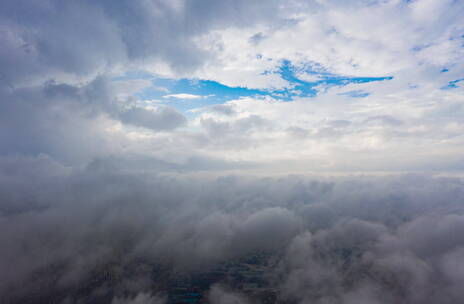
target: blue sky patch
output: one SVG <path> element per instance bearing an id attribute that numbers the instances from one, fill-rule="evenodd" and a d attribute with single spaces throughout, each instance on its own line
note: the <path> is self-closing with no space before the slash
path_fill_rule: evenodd
<path id="1" fill-rule="evenodd" d="M 191 109 L 216 104 L 221 104 L 227 101 L 247 97 L 262 98 L 267 97 L 271 97 L 278 100 L 287 101 L 291 101 L 296 97 L 314 97 L 319 94 L 325 92 L 332 87 L 340 87 L 355 83 L 364 83 L 389 80 L 394 78 L 390 76 L 384 77 L 354 77 L 338 75 L 327 72 L 322 66 L 316 63 L 309 63 L 297 67 L 287 60 L 282 60 L 280 65 L 275 71 L 266 71 L 262 74 L 277 74 L 289 83 L 289 86 L 282 89 L 256 89 L 241 87 L 231 87 L 212 80 L 185 79 L 176 79 L 158 78 L 152 75 L 142 72 L 132 72 L 120 77 L 114 78 L 115 81 L 119 80 L 140 79 L 148 79 L 152 81 L 153 86 L 144 89 L 135 95 L 142 100 L 155 100 L 167 103 L 182 111 L 187 111 Z M 356 98 L 360 98 L 367 97 L 370 93 L 360 90 L 356 90 L 340 94 Z M 306 81 L 297 77 L 302 74 L 308 74 L 314 77 L 315 81 Z M 198 98 L 175 98 L 175 94 L 187 94 L 199 96 Z"/>
<path id="2" fill-rule="evenodd" d="M 459 82 L 464 81 L 464 78 L 460 78 L 462 79 L 458 79 L 453 81 L 448 82 L 448 84 L 440 89 L 444 90 L 457 88 L 461 87 L 458 84 Z"/>
<path id="3" fill-rule="evenodd" d="M 350 91 L 337 94 L 339 95 L 343 95 L 348 96 L 354 98 L 364 98 L 369 96 L 371 94 L 361 90 L 352 90 L 354 91 Z"/>

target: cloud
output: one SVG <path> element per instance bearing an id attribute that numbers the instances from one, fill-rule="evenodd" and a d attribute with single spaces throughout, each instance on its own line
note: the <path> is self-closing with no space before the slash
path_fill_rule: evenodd
<path id="1" fill-rule="evenodd" d="M 229 116 L 235 115 L 236 113 L 232 106 L 227 105 L 223 104 L 224 105 L 214 105 L 207 109 L 213 112 Z"/>
<path id="2" fill-rule="evenodd" d="M 236 292 L 230 291 L 229 291 L 218 285 L 214 285 L 209 292 L 209 296 L 208 297 L 210 302 L 214 304 L 228 304 L 241 303 L 245 304 L 250 303 L 250 300 L 244 295 Z"/>
<path id="3" fill-rule="evenodd" d="M 463 86 L 441 89 L 462 79 L 463 4 L 458 1 L 299 1 L 165 0 L 80 2 L 7 0 L 0 3 L 0 247 L 0 293 L 5 303 L 163 303 L 175 301 L 175 294 L 193 290 L 191 296 L 215 303 L 293 302 L 297 303 L 463 303 L 464 216 L 463 153 Z M 212 93 L 215 97 L 192 112 L 184 104 L 205 102 Z M 315 94 L 303 94 L 302 87 Z"/>
<path id="4" fill-rule="evenodd" d="M 112 302 L 110 303 L 115 304 L 161 304 L 167 302 L 163 299 L 155 296 L 151 296 L 150 294 L 146 293 L 140 293 L 133 298 L 114 298 Z"/>
<path id="5" fill-rule="evenodd" d="M 253 173 L 281 173 L 385 171 L 462 171 L 462 93 L 459 87 L 452 90 L 439 89 L 460 78 L 462 23 L 458 13 L 464 8 L 457 1 L 442 4 L 390 1 L 375 3 L 360 1 L 342 5 L 339 1 L 271 1 L 264 6 L 258 1 L 209 1 L 200 4 L 189 1 L 143 1 L 139 3 L 84 2 L 77 4 L 65 4 L 50 0 L 41 4 L 6 1 L 2 5 L 2 77 L 0 95 L 5 102 L 1 105 L 2 153 L 35 156 L 42 154 L 80 166 L 109 155 L 118 158 L 153 158 L 164 164 L 187 164 L 189 159 L 215 160 L 225 163 L 260 163 L 247 170 Z M 312 98 L 293 96 L 286 102 L 268 97 L 251 96 L 235 99 L 220 89 L 222 85 L 235 87 L 237 92 L 245 88 L 258 88 L 264 92 L 275 92 L 275 96 L 288 96 L 298 83 L 315 79 L 327 81 L 324 86 L 311 87 L 317 94 Z M 186 112 L 185 105 L 215 94 L 214 102 L 224 103 Z M 392 80 L 377 82 L 344 82 L 339 79 L 355 77 L 393 76 Z M 208 90 L 195 86 L 195 80 L 218 82 Z M 424 20 L 423 16 L 435 8 L 441 17 Z M 288 62 L 292 73 L 285 75 L 283 62 Z M 349 121 L 346 125 L 331 123 L 335 121 Z M 159 105 L 164 98 L 170 107 Z M 168 86 L 170 94 L 161 91 Z M 59 10 L 61 18 L 53 18 Z"/>
<path id="6" fill-rule="evenodd" d="M 123 123 L 131 124 L 137 126 L 148 128 L 154 130 L 169 130 L 177 128 L 185 124 L 186 122 L 186 118 L 176 110 L 170 107 L 164 106 L 166 107 L 158 107 L 154 110 L 150 110 L 142 108 L 137 107 L 133 107 L 121 113 L 119 117 Z"/>
<path id="7" fill-rule="evenodd" d="M 88 297 L 102 302 L 161 301 L 166 286 L 174 283 L 180 272 L 187 276 L 212 271 L 221 265 L 231 265 L 258 252 L 272 257 L 264 273 L 257 275 L 281 300 L 310 301 L 376 301 L 380 303 L 405 300 L 411 303 L 435 302 L 454 303 L 463 298 L 460 289 L 461 276 L 458 266 L 463 244 L 462 236 L 462 178 L 436 178 L 418 175 L 382 177 L 308 178 L 304 177 L 261 178 L 232 176 L 216 178 L 183 178 L 144 173 L 129 173 L 110 166 L 92 166 L 84 170 L 70 170 L 45 157 L 35 159 L 1 158 L 1 193 L 0 241 L 3 245 L 0 268 L 2 277 L 0 291 L 11 304 L 34 298 L 76 301 Z M 212 279 L 211 283 L 221 283 L 223 287 L 211 287 L 210 300 L 218 302 L 246 298 L 253 302 L 260 296 L 245 289 L 228 292 L 239 285 L 230 278 L 224 281 Z M 87 286 L 85 292 L 78 286 Z"/>
<path id="8" fill-rule="evenodd" d="M 163 98 L 167 98 L 184 99 L 199 99 L 204 98 L 204 96 L 196 95 L 192 94 L 180 93 L 178 94 L 176 94 L 164 95 Z"/>
<path id="9" fill-rule="evenodd" d="M 125 2 L 119 3 L 86 1 L 76 4 L 64 4 L 58 1 L 48 0 L 40 4 L 31 4 L 27 2 L 7 1 L 2 4 L 2 62 L 1 60 L 3 83 L 16 86 L 17 82 L 32 81 L 39 81 L 50 76 L 83 77 L 128 64 L 144 67 L 166 66 L 170 70 L 181 73 L 190 72 L 208 60 L 208 54 L 192 42 L 193 38 L 212 29 L 230 26 L 245 26 L 276 16 L 278 1 L 272 1 L 265 9 L 258 1 L 226 1 L 222 2 L 210 1 L 200 4 L 189 1 L 179 1 L 175 2 L 160 0 L 135 3 Z M 57 12 L 61 12 L 59 18 L 54 18 Z M 90 30 L 94 35 L 88 36 Z M 27 21 L 21 23 L 22 18 Z"/>

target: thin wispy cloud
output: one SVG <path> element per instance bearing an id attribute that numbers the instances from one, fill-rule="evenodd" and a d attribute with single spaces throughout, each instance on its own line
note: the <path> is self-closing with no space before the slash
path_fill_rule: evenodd
<path id="1" fill-rule="evenodd" d="M 205 98 L 205 96 L 190 94 L 182 93 L 178 93 L 180 94 L 174 94 L 164 95 L 163 98 L 167 98 L 184 99 L 198 99 Z"/>

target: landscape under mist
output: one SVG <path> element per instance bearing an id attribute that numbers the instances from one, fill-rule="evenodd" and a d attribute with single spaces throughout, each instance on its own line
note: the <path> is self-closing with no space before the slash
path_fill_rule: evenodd
<path id="1" fill-rule="evenodd" d="M 125 0 L 40 1 L 6 0 L 0 2 L 0 303 L 11 304 L 183 304 L 464 304 L 464 51 L 464 2 L 459 0 Z"/>

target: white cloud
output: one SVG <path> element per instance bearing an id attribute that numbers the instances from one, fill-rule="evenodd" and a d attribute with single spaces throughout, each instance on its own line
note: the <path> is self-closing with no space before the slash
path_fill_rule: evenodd
<path id="1" fill-rule="evenodd" d="M 19 25 L 12 17 L 18 8 L 12 4 L 4 4 L 9 12 L 4 48 L 2 99 L 12 101 L 1 104 L 3 153 L 33 154 L 44 153 L 56 158 L 83 164 L 108 153 L 123 158 L 129 154 L 156 158 L 168 163 L 191 165 L 192 159 L 211 159 L 211 168 L 218 168 L 218 159 L 228 164 L 255 163 L 265 172 L 358 171 L 462 170 L 463 130 L 463 87 L 440 90 L 451 81 L 462 78 L 464 50 L 461 46 L 464 24 L 461 17 L 464 5 L 457 1 L 337 1 L 272 1 L 264 6 L 260 1 L 219 2 L 214 0 L 199 4 L 179 0 L 174 5 L 160 0 L 130 5 L 103 4 L 90 11 L 94 3 L 63 7 L 63 19 L 50 19 L 40 26 L 30 17 L 32 23 Z M 291 61 L 297 77 L 307 81 L 319 81 L 322 73 L 350 76 L 393 76 L 392 80 L 367 83 L 352 83 L 341 88 L 327 83 L 314 87 L 319 93 L 313 98 L 294 97 L 290 102 L 284 102 L 267 97 L 248 97 L 229 100 L 225 104 L 185 111 L 185 115 L 161 104 L 179 100 L 199 100 L 212 96 L 185 93 L 171 88 L 170 83 L 183 78 L 217 81 L 225 85 L 267 90 L 290 88 L 293 84 L 278 73 L 283 59 Z M 90 38 L 75 24 L 80 24 L 75 11 L 81 12 L 96 29 L 99 39 Z M 56 47 L 75 43 L 74 35 L 84 45 L 93 46 L 88 53 Z M 112 79 L 117 75 L 125 75 L 124 80 L 100 81 L 97 73 Z M 365 92 L 366 98 L 351 97 L 344 93 L 354 91 Z M 34 16 L 44 7 L 33 6 L 29 12 Z M 39 138 L 35 141 L 21 142 L 17 138 Z M 63 31 L 53 39 L 47 39 L 59 30 Z M 24 53 L 17 52 L 18 45 L 23 45 Z M 226 91 L 217 100 L 228 99 Z M 433 11 L 436 17 L 426 18 Z M 145 93 L 154 91 L 152 98 Z M 305 73 L 308 68 L 315 73 Z M 232 6 L 236 13 L 230 14 Z"/>
<path id="2" fill-rule="evenodd" d="M 179 94 L 174 94 L 164 95 L 163 98 L 167 98 L 184 99 L 200 99 L 206 97 L 204 96 L 191 94 L 183 93 L 177 93 Z"/>

